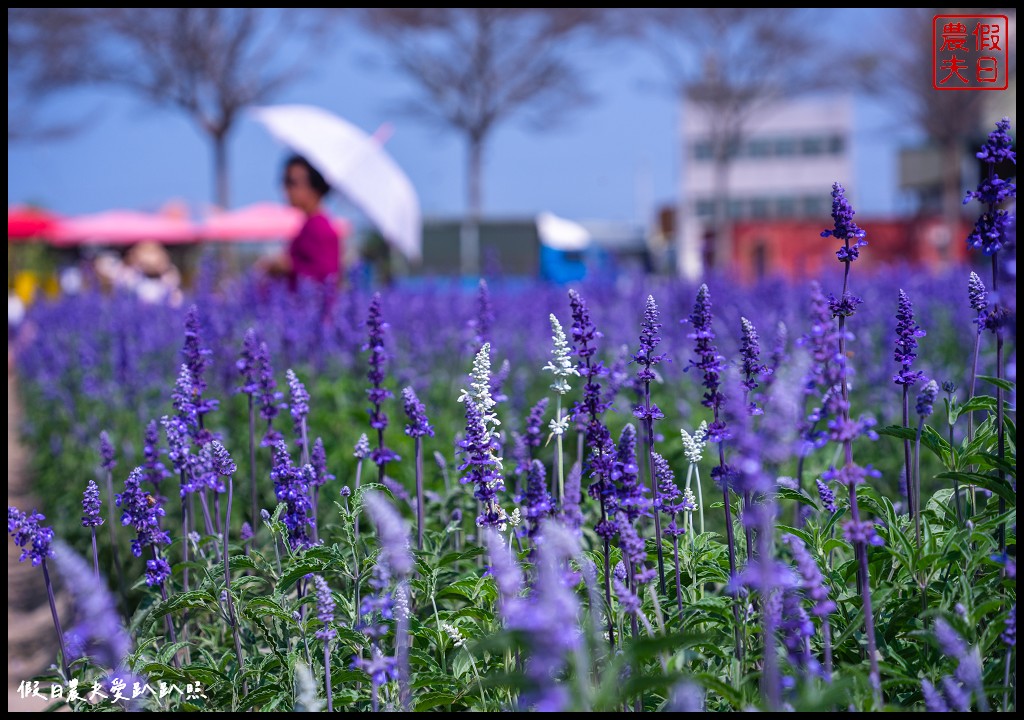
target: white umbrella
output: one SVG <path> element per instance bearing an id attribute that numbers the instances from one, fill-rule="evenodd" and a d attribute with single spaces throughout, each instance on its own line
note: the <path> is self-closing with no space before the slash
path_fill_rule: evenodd
<path id="1" fill-rule="evenodd" d="M 367 215 L 384 237 L 410 260 L 418 261 L 422 254 L 422 230 L 419 200 L 410 180 L 394 161 L 382 148 L 380 142 L 347 121 L 318 107 L 305 105 L 280 105 L 254 108 L 252 112 L 274 137 L 306 158 L 325 178 L 331 186 L 343 193 Z"/>
<path id="2" fill-rule="evenodd" d="M 542 212 L 537 217 L 536 222 L 539 239 L 542 244 L 555 250 L 564 251 L 581 251 L 587 248 L 591 242 L 591 234 L 586 228 L 578 223 L 555 215 L 549 212 Z"/>

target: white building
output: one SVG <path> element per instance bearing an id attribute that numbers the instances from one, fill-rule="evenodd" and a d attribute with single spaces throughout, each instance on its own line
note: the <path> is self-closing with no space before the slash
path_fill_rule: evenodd
<path id="1" fill-rule="evenodd" d="M 725 181 L 728 189 L 728 216 L 731 221 L 780 218 L 827 217 L 831 208 L 830 188 L 836 180 L 847 186 L 853 175 L 851 145 L 853 122 L 852 98 L 846 95 L 825 98 L 791 100 L 768 106 L 746 121 L 739 145 L 733 148 Z M 691 279 L 699 277 L 706 265 L 721 268 L 728 264 L 730 248 L 714 241 L 714 201 L 718 194 L 710 133 L 712 119 L 698 106 L 688 102 L 683 112 L 682 130 L 684 150 L 676 261 L 679 274 Z"/>

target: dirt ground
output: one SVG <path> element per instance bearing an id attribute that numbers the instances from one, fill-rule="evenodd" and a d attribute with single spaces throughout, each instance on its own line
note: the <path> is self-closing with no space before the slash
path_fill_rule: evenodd
<path id="1" fill-rule="evenodd" d="M 22 681 L 28 680 L 55 661 L 57 641 L 40 568 L 32 567 L 30 563 L 18 563 L 20 550 L 8 539 L 8 661 L 9 711 L 40 711 L 48 704 L 36 698 L 21 699 L 17 688 Z M 17 403 L 15 378 L 11 369 L 9 357 L 8 388 L 8 504 L 27 511 L 37 506 L 30 490 L 30 483 L 26 470 L 27 463 L 24 449 L 19 442 L 18 432 L 20 413 Z"/>

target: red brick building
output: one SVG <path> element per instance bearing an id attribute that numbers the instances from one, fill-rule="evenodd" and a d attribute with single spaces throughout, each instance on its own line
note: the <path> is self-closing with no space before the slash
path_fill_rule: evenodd
<path id="1" fill-rule="evenodd" d="M 832 263 L 836 262 L 835 253 L 839 246 L 835 238 L 822 238 L 820 234 L 825 225 L 819 220 L 794 219 L 784 220 L 737 221 L 733 227 L 732 257 L 726 265 L 742 282 L 752 282 L 765 276 L 780 276 L 793 280 L 817 276 Z M 951 239 L 940 217 L 924 217 L 909 219 L 856 219 L 865 232 L 869 245 L 861 255 L 857 268 L 864 270 L 884 265 L 905 263 L 933 270 L 966 262 L 968 255 L 965 239 L 970 229 L 965 223 Z M 706 257 L 705 267 L 721 266 L 714 258 Z"/>

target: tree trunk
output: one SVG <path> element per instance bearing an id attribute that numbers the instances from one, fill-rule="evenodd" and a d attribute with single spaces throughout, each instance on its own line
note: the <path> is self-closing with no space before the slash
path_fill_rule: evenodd
<path id="1" fill-rule="evenodd" d="M 478 275 L 480 266 L 480 249 L 479 226 L 482 209 L 482 179 L 483 137 L 470 135 L 468 146 L 467 169 L 467 214 L 460 232 L 460 265 L 462 275 Z"/>
<path id="2" fill-rule="evenodd" d="M 227 131 L 212 135 L 214 158 L 214 202 L 221 209 L 227 209 L 229 202 L 229 189 L 227 169 Z"/>

